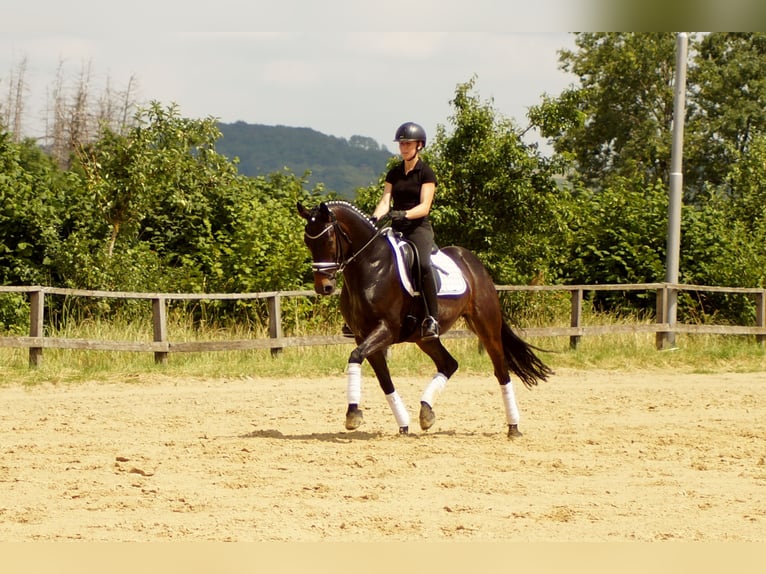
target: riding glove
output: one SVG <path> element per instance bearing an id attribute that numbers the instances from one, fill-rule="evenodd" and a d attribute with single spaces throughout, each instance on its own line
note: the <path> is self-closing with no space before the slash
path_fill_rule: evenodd
<path id="1" fill-rule="evenodd" d="M 391 213 L 391 218 L 393 222 L 398 222 L 407 220 L 406 219 L 406 212 L 403 210 L 392 210 Z"/>

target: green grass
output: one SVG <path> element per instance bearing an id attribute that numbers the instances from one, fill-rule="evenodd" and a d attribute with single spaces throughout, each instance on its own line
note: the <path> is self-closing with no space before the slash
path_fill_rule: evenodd
<path id="1" fill-rule="evenodd" d="M 76 383 L 83 381 L 146 381 L 164 377 L 193 378 L 285 377 L 302 379 L 343 376 L 352 344 L 285 349 L 274 358 L 269 350 L 231 351 L 196 353 L 170 353 L 167 365 L 155 365 L 153 353 L 143 353 L 45 349 L 41 367 L 29 368 L 27 349 L 0 348 L 0 384 Z M 716 372 L 753 372 L 766 370 L 766 349 L 751 337 L 677 334 L 675 349 L 659 351 L 655 347 L 655 335 L 643 333 L 582 337 L 576 350 L 569 349 L 569 337 L 530 338 L 528 342 L 548 351 L 538 353 L 553 369 L 602 370 L 652 370 L 707 373 Z M 147 341 L 151 339 L 151 324 L 132 321 L 121 325 L 87 322 L 60 331 L 56 335 L 60 337 L 129 341 Z M 479 351 L 477 338 L 445 339 L 445 345 L 460 363 L 460 373 L 492 377 L 492 366 L 486 354 Z M 389 361 L 393 376 L 430 376 L 435 370 L 429 359 L 415 345 L 396 345 L 390 351 Z M 267 336 L 263 333 L 236 328 L 225 329 L 208 327 L 197 330 L 181 323 L 169 327 L 170 340 L 178 341 L 236 339 Z M 601 317 L 600 323 L 617 320 Z M 324 331 L 339 332 L 339 326 Z M 592 317 L 587 324 L 596 324 Z"/>

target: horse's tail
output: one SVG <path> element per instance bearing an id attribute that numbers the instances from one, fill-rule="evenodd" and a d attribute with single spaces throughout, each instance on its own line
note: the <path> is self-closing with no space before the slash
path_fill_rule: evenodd
<path id="1" fill-rule="evenodd" d="M 540 380 L 545 381 L 552 371 L 534 352 L 534 347 L 527 343 L 514 333 L 507 323 L 503 321 L 501 334 L 505 358 L 510 370 L 517 375 L 527 388 L 537 385 Z"/>

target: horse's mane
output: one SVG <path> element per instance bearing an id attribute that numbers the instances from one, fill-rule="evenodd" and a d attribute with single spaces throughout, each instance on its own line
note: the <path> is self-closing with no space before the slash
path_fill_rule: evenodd
<path id="1" fill-rule="evenodd" d="M 374 230 L 378 228 L 370 221 L 369 216 L 365 214 L 362 210 L 355 205 L 345 200 L 332 200 L 324 202 L 331 211 L 336 207 L 342 208 L 362 220 Z"/>

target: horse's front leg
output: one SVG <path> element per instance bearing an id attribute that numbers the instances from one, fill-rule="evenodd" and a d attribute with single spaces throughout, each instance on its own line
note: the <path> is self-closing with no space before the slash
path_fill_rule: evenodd
<path id="1" fill-rule="evenodd" d="M 358 345 L 350 354 L 347 369 L 347 406 L 345 426 L 346 430 L 355 430 L 363 423 L 363 412 L 360 408 L 362 383 L 361 372 L 361 365 L 365 358 L 369 360 L 375 371 L 384 393 L 388 394 L 395 391 L 385 361 L 385 351 L 388 346 L 393 343 L 393 334 L 382 321 L 367 337 L 360 341 Z M 380 367 L 380 361 L 376 359 L 379 354 L 383 360 L 383 370 L 379 372 Z"/>
<path id="2" fill-rule="evenodd" d="M 399 434 L 408 434 L 410 418 L 407 409 L 394 386 L 387 363 L 386 354 L 386 349 L 369 356 L 368 360 L 374 371 L 397 423 L 399 427 Z"/>

